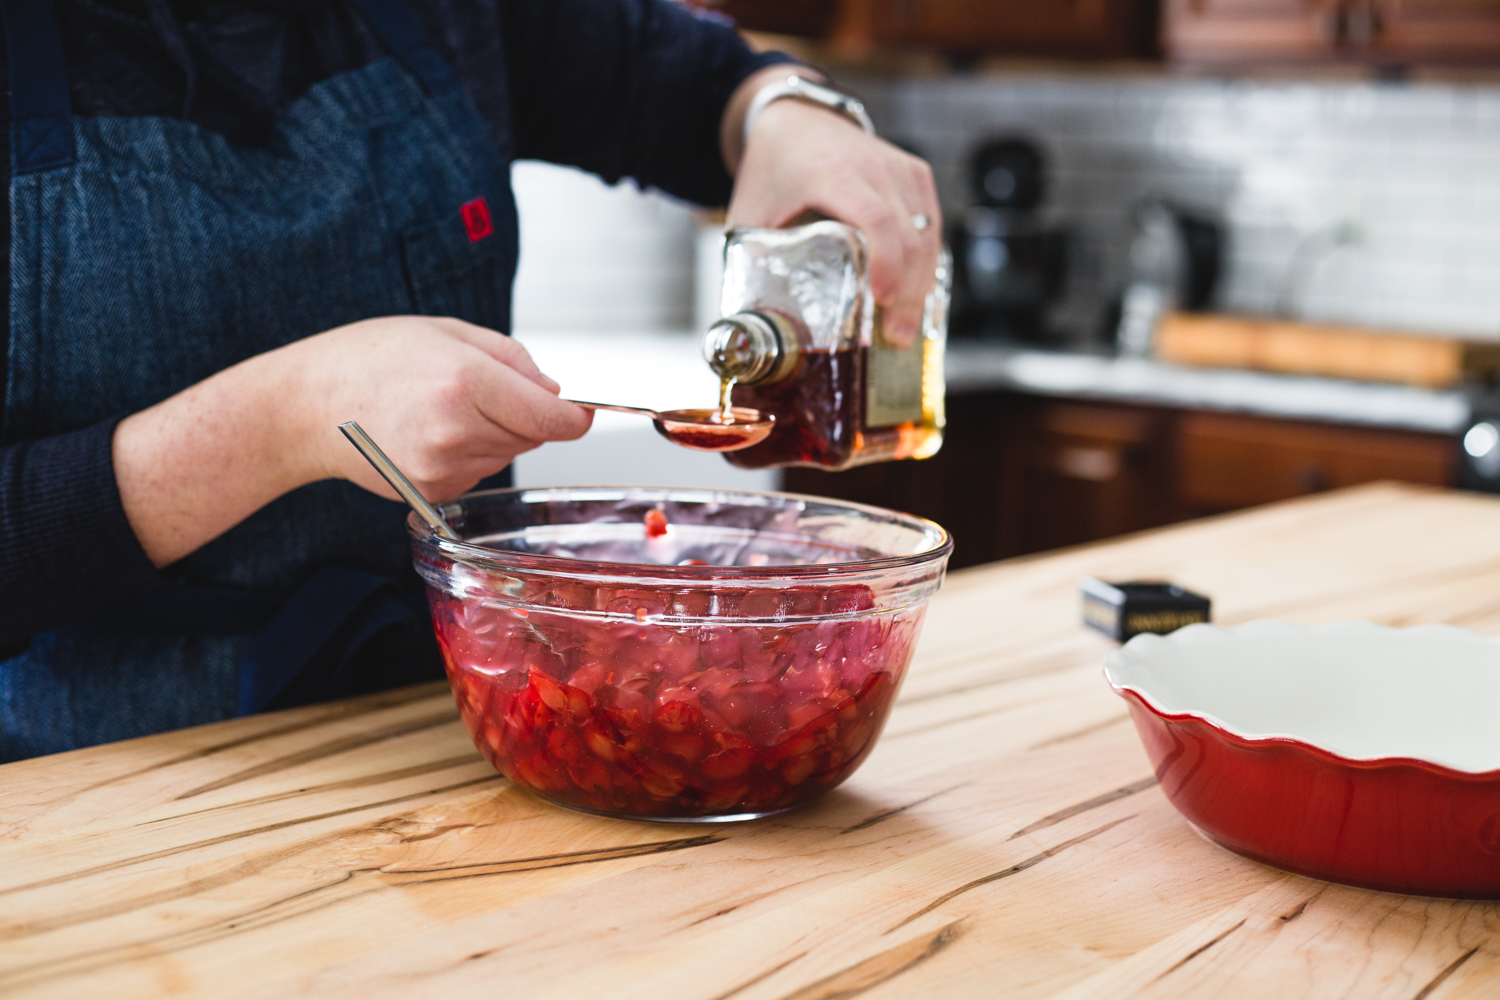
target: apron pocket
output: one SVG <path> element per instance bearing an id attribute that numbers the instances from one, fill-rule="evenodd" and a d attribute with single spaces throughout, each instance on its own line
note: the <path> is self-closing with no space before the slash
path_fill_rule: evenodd
<path id="1" fill-rule="evenodd" d="M 501 330 L 508 324 L 510 274 L 503 258 L 504 238 L 492 228 L 487 207 L 481 199 L 465 204 L 463 214 L 436 224 L 408 230 L 401 235 L 403 261 L 412 299 L 420 314 L 452 316 Z"/>

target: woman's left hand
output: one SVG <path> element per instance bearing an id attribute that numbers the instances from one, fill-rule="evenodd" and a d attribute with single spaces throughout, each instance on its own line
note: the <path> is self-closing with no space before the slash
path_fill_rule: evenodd
<path id="1" fill-rule="evenodd" d="M 744 149 L 737 138 L 751 97 L 762 86 L 795 70 L 783 65 L 754 74 L 741 85 L 726 110 L 722 146 L 736 179 L 728 216 L 729 226 L 781 227 L 809 210 L 850 223 L 864 233 L 870 244 L 870 282 L 876 302 L 884 307 L 884 332 L 899 345 L 911 344 L 917 335 L 926 296 L 932 287 L 942 241 L 940 209 L 930 167 L 925 161 L 863 131 L 858 125 L 830 110 L 793 99 L 773 101 L 756 116 Z M 929 224 L 920 230 L 918 216 L 925 216 Z"/>

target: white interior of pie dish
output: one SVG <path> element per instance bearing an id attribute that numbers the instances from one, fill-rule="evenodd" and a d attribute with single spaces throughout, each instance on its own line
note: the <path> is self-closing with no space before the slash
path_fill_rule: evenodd
<path id="1" fill-rule="evenodd" d="M 1500 640 L 1444 625 L 1397 629 L 1355 620 L 1308 627 L 1268 620 L 1227 628 L 1194 624 L 1166 636 L 1141 634 L 1107 657 L 1105 675 L 1117 690 L 1131 689 L 1164 714 L 1192 714 L 1248 739 L 1290 738 L 1313 744 L 1350 759 L 1415 758 L 1470 772 L 1500 770 Z"/>

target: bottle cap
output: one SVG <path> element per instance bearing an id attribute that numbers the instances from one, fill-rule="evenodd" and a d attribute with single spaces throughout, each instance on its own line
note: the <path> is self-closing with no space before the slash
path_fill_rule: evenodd
<path id="1" fill-rule="evenodd" d="M 746 311 L 722 318 L 706 332 L 703 343 L 703 355 L 710 368 L 722 378 L 733 378 L 738 384 L 747 385 L 775 381 L 789 373 L 795 360 L 795 337 L 787 336 L 773 317 L 760 312 Z"/>

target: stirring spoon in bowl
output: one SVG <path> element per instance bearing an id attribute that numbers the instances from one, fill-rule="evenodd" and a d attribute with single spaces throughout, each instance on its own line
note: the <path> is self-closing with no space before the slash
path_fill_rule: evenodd
<path id="1" fill-rule="evenodd" d="M 731 419 L 727 421 L 721 419 L 723 411 L 717 408 L 657 411 L 645 408 L 570 399 L 566 401 L 590 410 L 605 410 L 643 416 L 652 419 L 659 433 L 674 443 L 693 450 L 724 452 L 747 448 L 764 441 L 774 428 L 774 416 L 752 408 L 730 406 L 728 413 Z"/>
<path id="2" fill-rule="evenodd" d="M 426 500 L 414 486 L 354 420 L 339 424 L 340 430 L 411 508 L 417 513 L 419 517 L 443 537 L 455 541 L 461 541 L 460 537 L 448 524 L 439 511 Z"/>

